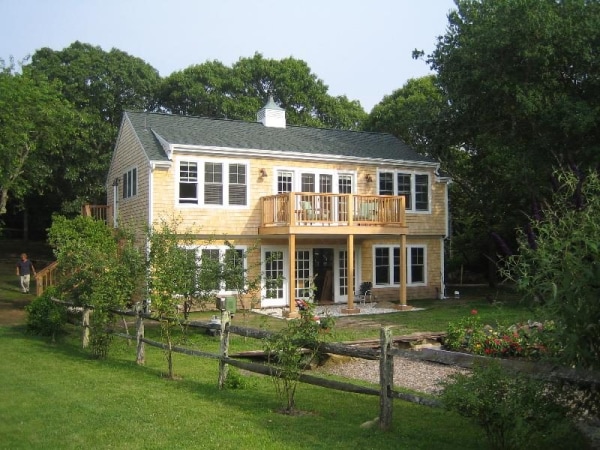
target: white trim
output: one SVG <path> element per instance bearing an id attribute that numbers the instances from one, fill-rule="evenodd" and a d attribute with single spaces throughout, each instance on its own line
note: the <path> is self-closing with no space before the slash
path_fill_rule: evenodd
<path id="1" fill-rule="evenodd" d="M 426 286 L 428 281 L 428 248 L 426 244 L 411 244 L 406 246 L 407 256 L 407 286 Z M 423 255 L 424 261 L 423 266 L 424 270 L 423 275 L 424 280 L 420 282 L 413 282 L 411 278 L 412 273 L 410 269 L 412 265 L 411 262 L 411 254 L 410 250 L 413 248 L 418 248 L 423 249 Z"/>
<path id="2" fill-rule="evenodd" d="M 373 244 L 372 249 L 372 282 L 374 288 L 396 287 L 400 286 L 400 280 L 393 279 L 394 269 L 393 258 L 395 249 L 400 249 L 400 245 L 394 244 Z M 406 273 L 407 287 L 423 286 L 427 286 L 428 274 L 428 251 L 427 244 L 411 244 L 406 246 Z M 376 250 L 381 248 L 387 248 L 389 252 L 388 257 L 389 282 L 385 284 L 376 284 Z M 424 281 L 420 282 L 412 282 L 411 261 L 410 248 L 423 248 L 424 264 Z"/>
<path id="3" fill-rule="evenodd" d="M 377 158 L 356 157 L 343 155 L 333 155 L 296 152 L 277 150 L 267 150 L 247 148 L 236 148 L 216 146 L 184 145 L 180 144 L 169 144 L 172 148 L 172 152 L 182 156 L 189 154 L 203 154 L 213 156 L 243 157 L 248 158 L 265 158 L 281 160 L 315 161 L 320 162 L 352 163 L 366 165 L 387 165 L 395 167 L 421 167 L 436 168 L 440 166 L 438 162 Z"/>
<path id="4" fill-rule="evenodd" d="M 175 208 L 184 209 L 195 209 L 200 208 L 215 209 L 238 210 L 247 210 L 251 208 L 250 204 L 251 186 L 251 165 L 250 160 L 188 157 L 178 157 L 175 161 L 175 170 L 173 175 L 174 187 L 174 200 Z M 208 204 L 204 202 L 205 168 L 206 163 L 222 164 L 223 168 L 223 179 L 222 183 L 223 189 L 223 204 Z M 184 162 L 197 164 L 197 203 L 180 203 L 179 192 L 181 165 Z M 229 167 L 234 164 L 243 165 L 246 169 L 246 192 L 245 205 L 241 205 L 229 204 Z"/>
<path id="5" fill-rule="evenodd" d="M 261 247 L 261 271 L 262 275 L 261 300 L 261 308 L 270 307 L 284 307 L 289 306 L 290 302 L 289 297 L 289 281 L 287 276 L 289 273 L 289 252 L 287 246 L 267 245 Z M 282 283 L 283 298 L 266 298 L 266 290 L 264 284 L 264 277 L 266 266 L 266 252 L 282 252 L 282 256 L 283 266 L 282 270 L 284 277 Z"/>
<path id="6" fill-rule="evenodd" d="M 430 172 L 411 169 L 405 169 L 401 168 L 395 169 L 387 168 L 385 169 L 377 168 L 375 183 L 377 183 L 376 190 L 378 195 L 380 195 L 379 186 L 380 175 L 384 173 L 389 173 L 393 174 L 393 195 L 400 195 L 398 192 L 398 174 L 410 175 L 411 191 L 411 208 L 406 210 L 407 213 L 416 214 L 432 214 L 433 186 L 433 177 Z M 428 185 L 427 210 L 415 210 L 416 202 L 416 175 L 427 175 L 428 179 Z"/>
<path id="7" fill-rule="evenodd" d="M 352 179 L 352 193 L 357 193 L 357 170 L 351 170 L 321 169 L 320 168 L 279 166 L 278 166 L 273 166 L 273 192 L 277 194 L 278 188 L 278 174 L 281 172 L 292 172 L 292 192 L 301 192 L 301 174 L 311 174 L 315 175 L 315 193 L 319 193 L 319 175 L 332 175 L 332 193 L 336 194 L 339 193 L 339 179 L 340 175 L 350 176 Z"/>
<path id="8" fill-rule="evenodd" d="M 440 285 L 439 298 L 442 299 L 445 297 L 445 248 L 444 238 L 440 238 L 440 269 L 441 267 L 440 274 Z"/>
<path id="9" fill-rule="evenodd" d="M 155 131 L 151 130 L 154 135 L 158 140 L 162 147 L 166 155 L 169 160 L 172 160 L 173 154 L 174 149 L 175 145 L 171 144 L 159 134 Z"/>
<path id="10" fill-rule="evenodd" d="M 198 267 L 201 271 L 201 256 L 202 250 L 219 250 L 219 262 L 222 264 L 224 260 L 226 250 L 241 250 L 243 255 L 243 264 L 244 272 L 247 273 L 248 267 L 247 245 L 235 245 L 232 247 L 225 245 L 218 245 L 214 244 L 208 245 L 184 245 L 179 247 L 188 250 L 196 250 L 196 258 L 198 265 Z M 220 295 L 236 295 L 239 293 L 234 290 L 228 290 L 224 289 L 224 280 L 220 286 L 220 290 L 215 294 Z"/>

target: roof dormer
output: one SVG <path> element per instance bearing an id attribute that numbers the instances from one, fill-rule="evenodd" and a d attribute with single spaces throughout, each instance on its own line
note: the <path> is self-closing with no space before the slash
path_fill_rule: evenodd
<path id="1" fill-rule="evenodd" d="M 272 96 L 270 95 L 268 100 L 264 107 L 258 111 L 257 116 L 257 122 L 261 123 L 267 127 L 282 128 L 286 128 L 285 110 L 279 106 L 275 103 Z"/>

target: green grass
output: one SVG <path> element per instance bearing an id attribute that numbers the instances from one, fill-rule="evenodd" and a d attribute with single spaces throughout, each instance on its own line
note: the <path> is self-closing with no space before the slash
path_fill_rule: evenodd
<path id="1" fill-rule="evenodd" d="M 220 391 L 216 388 L 218 365 L 217 361 L 175 355 L 175 371 L 181 378 L 174 382 L 161 376 L 167 367 L 161 351 L 147 347 L 147 365 L 135 365 L 135 347 L 126 345 L 122 339 L 114 342 L 108 361 L 93 360 L 79 346 L 76 334 L 69 335 L 56 344 L 25 334 L 22 327 L 0 327 L 2 396 L 0 404 L 0 448 L 13 449 L 59 448 L 64 449 L 88 447 L 98 448 L 157 449 L 213 448 L 230 449 L 346 449 L 350 448 L 381 449 L 485 449 L 482 432 L 463 419 L 446 411 L 395 401 L 393 426 L 390 432 L 360 428 L 360 424 L 378 415 L 378 398 L 301 385 L 297 394 L 297 407 L 308 413 L 290 417 L 275 412 L 280 405 L 271 382 L 267 377 L 251 376 L 250 388 Z M 193 340 L 195 348 L 212 350 L 216 347 L 216 339 L 196 334 Z"/>
<path id="2" fill-rule="evenodd" d="M 455 414 L 395 400 L 392 430 L 362 429 L 360 425 L 378 415 L 378 397 L 347 393 L 301 384 L 296 395 L 297 407 L 307 414 L 290 417 L 276 412 L 280 405 L 272 383 L 267 377 L 247 375 L 251 385 L 244 390 L 217 390 L 218 362 L 176 354 L 174 365 L 179 381 L 170 381 L 163 377 L 167 365 L 162 351 L 146 346 L 146 366 L 135 365 L 135 346 L 129 346 L 122 340 L 115 340 L 108 360 L 93 360 L 79 345 L 78 330 L 71 328 L 69 334 L 54 344 L 25 333 L 24 326 L 0 326 L 0 449 L 68 449 L 72 448 L 159 449 L 213 448 L 228 449 L 481 449 L 487 447 L 481 430 Z M 327 339 L 338 341 L 360 338 L 378 338 L 381 325 L 393 325 L 393 335 L 422 331 L 445 331 L 449 321 L 459 320 L 476 308 L 484 323 L 513 323 L 537 317 L 521 306 L 512 291 L 461 288 L 461 299 L 408 301 L 420 310 L 372 316 L 358 316 L 338 319 L 335 330 Z M 33 298 L 19 293 L 14 266 L 22 245 L 10 250 L 3 246 L 0 256 L 0 306 L 21 308 Z M 284 326 L 284 320 L 238 311 L 233 324 L 255 328 L 277 329 Z M 217 352 L 219 340 L 196 331 L 191 333 L 187 345 L 198 350 Z M 261 342 L 232 336 L 230 352 L 262 348 Z M 193 313 L 192 319 L 206 320 L 215 313 Z M 156 327 L 147 327 L 147 335 L 158 333 Z M 495 305 L 487 301 L 488 295 L 498 301 Z"/>

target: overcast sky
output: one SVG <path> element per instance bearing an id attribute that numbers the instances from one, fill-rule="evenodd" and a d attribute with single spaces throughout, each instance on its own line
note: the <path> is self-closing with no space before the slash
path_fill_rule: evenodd
<path id="1" fill-rule="evenodd" d="M 352 100 L 358 100 L 368 113 L 386 95 L 403 86 L 408 79 L 423 76 L 431 72 L 425 62 L 412 60 L 411 53 L 414 48 L 430 53 L 434 48 L 437 36 L 443 35 L 447 27 L 447 14 L 454 6 L 453 0 L 279 0 L 0 0 L 0 58 L 7 60 L 12 55 L 17 61 L 43 47 L 60 50 L 77 40 L 109 50 L 114 47 L 142 59 L 158 70 L 163 77 L 192 65 L 215 59 L 229 66 L 241 58 L 250 57 L 257 51 L 267 58 L 280 59 L 290 56 L 306 62 L 314 74 L 328 85 L 330 95 L 345 95 Z"/>

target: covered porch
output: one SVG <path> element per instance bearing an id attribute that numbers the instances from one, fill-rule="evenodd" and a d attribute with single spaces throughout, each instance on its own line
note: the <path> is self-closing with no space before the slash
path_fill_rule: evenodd
<path id="1" fill-rule="evenodd" d="M 347 293 L 347 305 L 341 310 L 345 314 L 357 314 L 361 312 L 360 307 L 355 300 L 356 284 L 355 239 L 379 237 L 398 242 L 401 256 L 400 267 L 401 278 L 398 295 L 400 302 L 399 309 L 409 309 L 406 300 L 406 237 L 408 230 L 405 220 L 405 200 L 403 196 L 389 196 L 291 192 L 261 198 L 261 221 L 259 232 L 264 242 L 276 238 L 287 240 L 287 273 L 283 274 L 287 282 L 289 305 L 288 317 L 295 317 L 299 315 L 295 301 L 301 291 L 306 288 L 306 279 L 297 279 L 297 275 L 304 266 L 302 259 L 303 251 L 296 251 L 307 246 L 327 247 L 321 243 L 334 239 L 339 242 L 344 250 L 344 261 L 339 263 L 338 283 L 343 276 L 345 285 L 340 287 Z"/>

